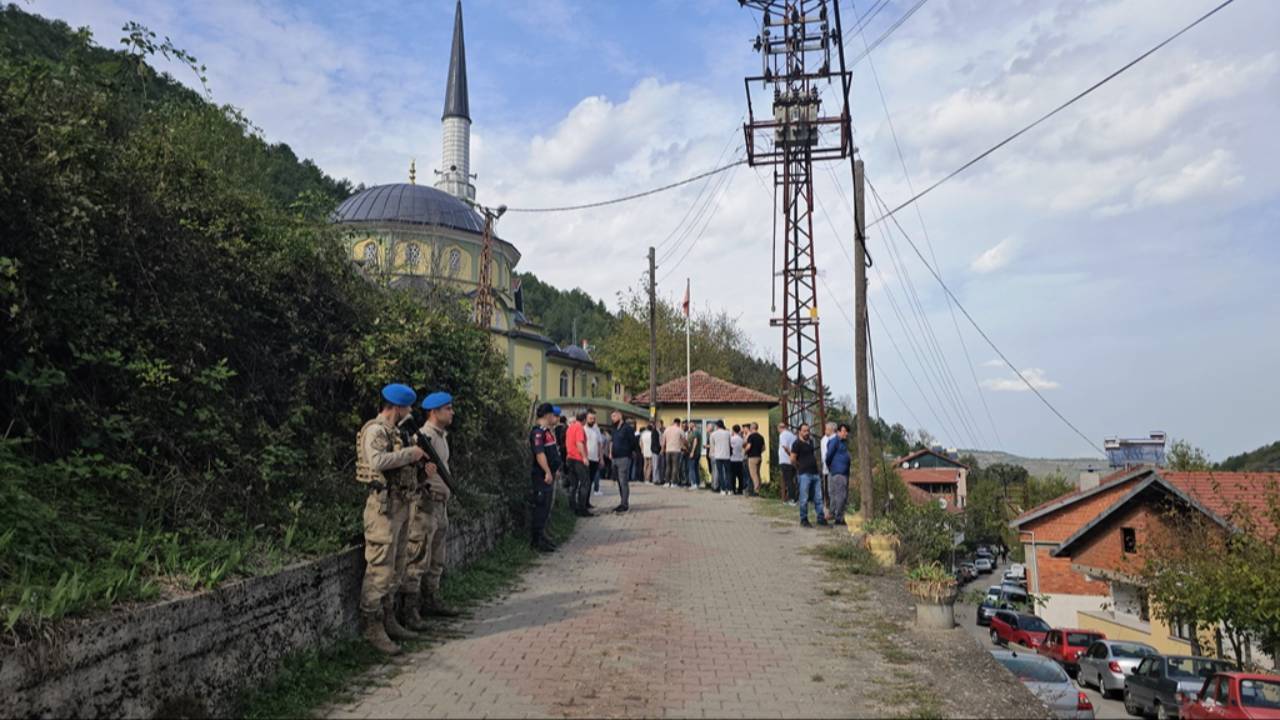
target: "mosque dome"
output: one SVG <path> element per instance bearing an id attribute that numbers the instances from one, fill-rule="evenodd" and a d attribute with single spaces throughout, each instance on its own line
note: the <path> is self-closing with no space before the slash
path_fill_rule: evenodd
<path id="1" fill-rule="evenodd" d="M 484 220 L 471 206 L 450 194 L 434 188 L 410 183 L 397 183 L 372 187 L 354 195 L 339 205 L 333 216 L 333 222 L 341 224 L 360 224 L 399 223 L 440 226 L 477 234 L 483 234 Z"/>

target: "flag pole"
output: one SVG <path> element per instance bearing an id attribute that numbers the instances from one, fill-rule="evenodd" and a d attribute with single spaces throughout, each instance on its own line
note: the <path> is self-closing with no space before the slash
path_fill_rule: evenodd
<path id="1" fill-rule="evenodd" d="M 684 306 L 686 333 L 686 419 L 691 418 L 691 377 L 690 332 L 690 315 L 689 311 L 690 293 L 690 279 L 686 277 L 686 290 Z"/>

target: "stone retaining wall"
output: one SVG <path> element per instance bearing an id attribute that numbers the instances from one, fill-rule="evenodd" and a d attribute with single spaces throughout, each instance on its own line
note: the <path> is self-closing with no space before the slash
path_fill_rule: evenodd
<path id="1" fill-rule="evenodd" d="M 188 598 L 114 613 L 97 620 L 64 624 L 52 639 L 37 641 L 15 648 L 0 648 L 0 717 L 84 717 L 225 716 L 232 712 L 237 694 L 268 679 L 283 656 L 355 634 L 358 593 L 363 571 L 363 549 L 356 547 L 318 560 L 297 564 L 276 574 L 248 579 Z M 512 529 L 512 519 L 505 513 L 491 513 L 468 523 L 452 522 L 448 537 L 448 566 L 464 565 L 492 547 L 501 536 Z"/>

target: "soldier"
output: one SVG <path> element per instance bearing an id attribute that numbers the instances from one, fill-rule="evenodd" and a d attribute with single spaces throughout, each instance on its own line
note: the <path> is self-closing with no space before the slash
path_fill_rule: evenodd
<path id="1" fill-rule="evenodd" d="M 424 453 L 419 447 L 404 447 L 396 426 L 407 414 L 417 397 L 414 391 L 403 384 L 391 384 L 383 388 L 379 414 L 363 426 L 357 436 L 356 479 L 370 488 L 363 513 L 366 567 L 361 590 L 360 607 L 364 638 L 376 649 L 390 655 L 399 654 L 400 648 L 393 640 L 408 640 L 418 637 L 399 625 L 392 607 L 395 592 L 403 579 L 407 558 L 408 525 L 411 502 L 416 492 L 416 463 L 422 460 Z"/>
<path id="2" fill-rule="evenodd" d="M 409 561 L 406 569 L 404 606 L 406 617 L 417 616 L 414 621 L 421 622 L 420 611 L 443 617 L 455 617 L 459 613 L 444 604 L 440 594 L 440 583 L 446 560 L 446 539 L 448 526 L 447 505 L 451 492 L 440 474 L 439 469 L 450 474 L 447 429 L 453 420 L 452 396 L 445 392 L 433 392 L 423 400 L 422 407 L 427 413 L 427 419 L 420 431 L 432 445 L 443 466 L 438 469 L 431 465 L 427 466 L 426 482 L 411 518 L 409 528 Z"/>
<path id="3" fill-rule="evenodd" d="M 556 417 L 553 406 L 544 402 L 536 410 L 537 422 L 531 431 L 529 441 L 532 456 L 530 540 L 531 547 L 541 552 L 553 552 L 558 548 L 546 537 L 546 528 L 552 504 L 555 474 L 562 463 L 558 446 L 552 429 L 556 421 Z"/>

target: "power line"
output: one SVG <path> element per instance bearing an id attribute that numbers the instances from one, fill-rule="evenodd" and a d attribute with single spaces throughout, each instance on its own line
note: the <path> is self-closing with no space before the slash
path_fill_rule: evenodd
<path id="1" fill-rule="evenodd" d="M 909 192 L 914 193 L 914 187 L 887 100 L 871 51 L 861 27 L 858 27 L 858 34 L 863 43 L 868 61 L 895 149 L 906 180 Z M 979 398 L 998 446 L 1003 445 L 1002 441 L 977 375 L 954 309 L 948 298 L 947 304 L 953 327 L 960 342 L 965 360 Z M 935 266 L 941 268 L 922 213 L 920 203 L 915 203 L 914 207 L 931 258 Z M 905 235 L 905 230 L 898 224 L 899 230 Z"/>
<path id="2" fill-rule="evenodd" d="M 1087 443 L 1101 454 L 1105 455 L 1105 451 L 1067 419 L 1023 374 L 1006 356 L 979 325 L 938 274 L 934 268 L 927 260 L 916 244 L 909 237 L 904 236 L 910 246 L 920 260 L 982 338 L 1000 358 L 1015 374 L 1041 401 L 1056 416 Z M 875 196 L 879 196 L 878 192 L 873 184 L 868 180 L 867 184 Z"/>
<path id="3" fill-rule="evenodd" d="M 678 268 L 696 246 L 714 218 L 720 202 L 728 188 L 734 176 L 731 172 L 731 174 L 725 175 L 710 211 L 698 234 L 688 245 L 685 251 L 670 269 L 658 280 L 659 285 Z"/>
<path id="4" fill-rule="evenodd" d="M 873 42 L 864 51 L 849 62 L 847 67 L 852 68 L 869 55 L 871 51 L 877 47 L 882 43 L 897 29 L 908 19 L 918 11 L 928 0 L 919 0 L 896 21 L 891 25 Z M 856 29 L 860 32 L 863 28 Z"/>
<path id="5" fill-rule="evenodd" d="M 733 173 L 726 173 L 709 180 L 703 190 L 710 189 L 688 223 L 680 231 L 675 243 L 671 245 L 656 261 L 658 266 L 662 266 L 673 256 L 683 248 L 685 243 L 697 227 L 714 203 L 718 201 L 717 195 L 727 178 L 731 177 Z M 734 152 L 741 149 L 741 144 Z M 695 199 L 695 205 L 699 202 Z"/>
<path id="6" fill-rule="evenodd" d="M 867 225 L 869 229 L 900 211 L 998 150 L 1099 88 L 1145 59 L 1235 1 L 1226 0 L 1164 40 L 1034 121 L 973 158 L 934 183 Z"/>
<path id="7" fill-rule="evenodd" d="M 662 251 L 665 245 L 674 238 L 688 219 L 694 207 L 698 205 L 704 194 L 712 183 L 709 179 L 701 186 L 697 195 L 688 207 L 678 223 L 672 229 L 666 238 L 655 246 L 655 251 Z M 717 165 L 721 162 L 731 146 L 734 138 L 737 134 L 741 125 L 741 118 L 731 131 L 729 137 L 726 141 L 716 159 Z"/>
<path id="8" fill-rule="evenodd" d="M 743 158 L 733 162 L 682 180 L 641 192 L 608 200 L 577 205 L 535 208 L 528 208 L 508 207 L 507 212 L 514 213 L 547 213 L 583 210 L 617 204 L 645 197 L 676 188 L 725 171 L 746 163 L 747 159 Z"/>

